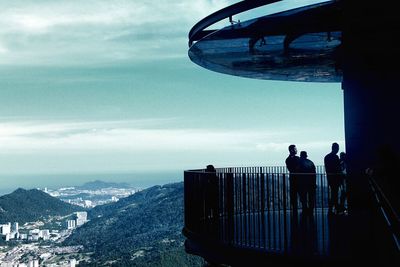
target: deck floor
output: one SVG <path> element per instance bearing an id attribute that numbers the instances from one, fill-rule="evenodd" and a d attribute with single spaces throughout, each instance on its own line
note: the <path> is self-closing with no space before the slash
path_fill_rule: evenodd
<path id="1" fill-rule="evenodd" d="M 319 208 L 314 210 L 313 215 L 304 215 L 300 209 L 297 214 L 290 211 L 267 211 L 263 214 L 251 212 L 234 216 L 232 229 L 233 233 L 229 234 L 226 230 L 219 233 L 220 237 L 224 242 L 228 242 L 235 247 L 256 249 L 271 253 L 321 257 L 347 258 L 353 256 L 350 254 L 355 252 L 351 247 L 355 238 L 360 249 L 368 244 L 369 237 L 369 221 L 366 214 L 343 215 L 329 214 L 327 208 Z M 230 229 L 228 225 L 230 221 L 223 217 L 220 221 L 220 229 Z"/>

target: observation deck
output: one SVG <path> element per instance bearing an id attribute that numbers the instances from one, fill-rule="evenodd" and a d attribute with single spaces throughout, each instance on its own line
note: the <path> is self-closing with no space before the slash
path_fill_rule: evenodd
<path id="1" fill-rule="evenodd" d="M 326 174 L 321 167 L 317 172 L 317 182 L 316 207 L 312 215 L 303 215 L 301 204 L 297 211 L 290 209 L 289 177 L 285 167 L 219 168 L 213 180 L 205 170 L 185 171 L 185 225 L 183 232 L 187 238 L 186 245 L 187 252 L 201 256 L 211 263 L 235 266 L 246 266 L 257 261 L 276 266 L 304 263 L 318 265 L 352 264 L 369 263 L 385 266 L 400 266 L 400 219 L 399 215 L 400 200 L 398 196 L 399 181 L 397 173 L 392 173 L 394 167 L 400 164 L 400 131 L 392 124 L 398 120 L 397 106 L 400 93 L 398 78 L 400 55 L 396 38 L 399 32 L 400 18 L 393 3 L 380 4 L 361 1 L 318 1 L 306 6 L 292 6 L 299 1 L 279 0 L 244 0 L 217 11 L 198 22 L 189 33 L 189 57 L 195 63 L 207 69 L 221 73 L 250 78 L 287 81 L 316 82 L 342 82 L 344 102 L 346 147 L 349 188 L 349 212 L 346 216 L 327 214 L 327 198 L 330 193 L 326 180 Z M 375 169 L 372 176 L 366 176 L 366 169 Z M 249 17 L 239 22 L 238 14 Z"/>
<path id="2" fill-rule="evenodd" d="M 385 263 L 385 259 L 390 261 L 386 264 L 392 264 L 394 259 L 399 260 L 399 219 L 396 214 L 385 201 L 380 189 L 374 181 L 370 181 L 371 191 L 370 202 L 365 204 L 365 210 L 339 214 L 328 213 L 328 197 L 330 193 L 327 183 L 327 177 L 321 166 L 317 168 L 316 180 L 317 184 L 314 210 L 312 214 L 305 214 L 299 202 L 297 211 L 291 208 L 289 175 L 284 167 L 240 167 L 236 168 L 218 168 L 215 173 L 198 170 L 184 171 L 185 225 L 183 232 L 187 239 L 185 245 L 187 252 L 201 256 L 213 264 L 227 264 L 233 266 L 248 266 L 249 262 L 284 264 L 304 263 L 317 265 L 324 264 L 375 262 Z M 391 244 L 389 251 L 387 244 Z"/>

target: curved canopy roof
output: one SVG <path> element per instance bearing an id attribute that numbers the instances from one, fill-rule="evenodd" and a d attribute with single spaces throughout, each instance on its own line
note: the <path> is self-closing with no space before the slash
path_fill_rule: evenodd
<path id="1" fill-rule="evenodd" d="M 203 67 L 217 72 L 250 78 L 293 81 L 330 82 L 340 82 L 342 78 L 341 65 L 341 28 L 340 21 L 341 9 L 337 1 L 330 1 L 319 3 L 260 17 L 243 22 L 234 23 L 217 31 L 204 30 L 208 20 L 214 23 L 213 14 L 201 21 L 203 27 L 199 29 L 198 25 L 194 26 L 189 36 L 190 42 L 189 56 L 192 61 Z M 229 7 L 224 10 L 226 15 L 230 16 Z M 239 3 L 245 4 L 253 1 L 243 1 Z M 277 2 L 275 1 L 257 1 L 261 2 Z"/>

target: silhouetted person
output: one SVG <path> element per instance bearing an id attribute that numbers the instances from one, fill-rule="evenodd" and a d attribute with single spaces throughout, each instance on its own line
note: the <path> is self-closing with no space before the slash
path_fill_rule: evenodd
<path id="1" fill-rule="evenodd" d="M 338 200 L 338 193 L 339 187 L 341 183 L 341 175 L 340 162 L 339 158 L 337 154 L 339 150 L 339 146 L 337 143 L 333 143 L 331 152 L 325 156 L 324 161 L 325 169 L 327 174 L 327 178 L 328 184 L 330 190 L 329 201 L 329 212 L 332 213 L 334 207 L 336 211 L 340 210 Z"/>
<path id="2" fill-rule="evenodd" d="M 316 168 L 314 164 L 311 160 L 307 159 L 308 156 L 306 151 L 300 151 L 300 158 L 298 167 L 297 172 L 299 173 L 298 178 L 298 189 L 304 215 L 305 214 L 313 214 L 314 205 L 315 201 L 316 185 Z"/>
<path id="3" fill-rule="evenodd" d="M 289 155 L 285 161 L 287 169 L 288 169 L 290 174 L 289 179 L 290 193 L 290 199 L 291 207 L 294 209 L 292 210 L 297 212 L 298 203 L 297 205 L 297 195 L 298 191 L 297 188 L 297 178 L 296 173 L 298 168 L 300 157 L 296 156 L 297 152 L 297 150 L 296 146 L 292 144 L 288 147 L 289 153 Z"/>
<path id="4" fill-rule="evenodd" d="M 205 200 L 206 202 L 205 208 L 206 210 L 206 218 L 209 226 L 209 230 L 212 237 L 218 238 L 219 211 L 219 180 L 217 174 L 216 176 L 216 171 L 213 165 L 207 165 L 206 170 L 207 175 L 206 196 Z"/>
<path id="5" fill-rule="evenodd" d="M 346 154 L 345 152 L 341 152 L 339 157 L 340 163 L 340 171 L 342 178 L 341 176 L 340 183 L 341 181 L 340 188 L 340 200 L 339 202 L 340 212 L 344 212 L 346 210 L 346 206 L 345 204 L 347 196 L 347 163 Z"/>

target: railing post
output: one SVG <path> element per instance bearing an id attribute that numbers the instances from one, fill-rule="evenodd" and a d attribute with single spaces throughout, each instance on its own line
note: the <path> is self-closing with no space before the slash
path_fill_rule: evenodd
<path id="1" fill-rule="evenodd" d="M 243 214 L 240 215 L 243 217 L 243 227 L 242 225 L 243 231 L 245 244 L 247 245 L 248 238 L 247 223 L 247 185 L 246 173 L 242 173 L 242 181 L 243 199 Z"/>
<path id="2" fill-rule="evenodd" d="M 227 224 L 228 230 L 227 228 L 228 240 L 228 244 L 232 245 L 233 244 L 234 236 L 234 194 L 233 177 L 233 173 L 231 172 L 227 174 L 226 181 L 226 202 L 227 222 L 228 226 Z"/>
<path id="3" fill-rule="evenodd" d="M 265 239 L 266 235 L 265 234 L 266 231 L 265 226 L 265 179 L 264 174 L 262 170 L 262 168 L 260 168 L 260 176 L 261 182 L 260 180 L 261 193 L 260 191 L 261 197 L 261 228 L 260 239 Z M 266 242 L 264 242 L 264 247 L 266 247 Z"/>
<path id="4" fill-rule="evenodd" d="M 275 193 L 276 187 L 275 183 L 276 175 L 275 173 L 272 173 L 272 210 L 273 214 L 272 212 L 273 236 L 273 246 L 275 250 L 277 248 L 276 243 L 277 239 L 276 234 L 277 234 L 276 227 L 276 202 L 276 191 Z"/>
<path id="5" fill-rule="evenodd" d="M 283 189 L 283 208 L 284 232 L 284 251 L 285 253 L 288 251 L 288 247 L 287 224 L 287 204 L 286 197 L 287 199 L 286 192 L 286 174 L 282 173 L 283 179 L 282 185 Z"/>

